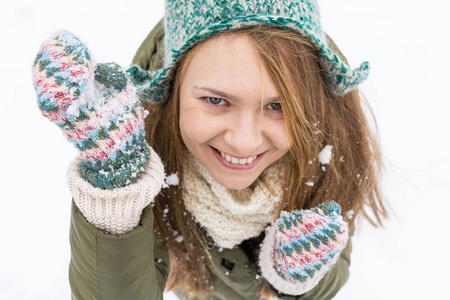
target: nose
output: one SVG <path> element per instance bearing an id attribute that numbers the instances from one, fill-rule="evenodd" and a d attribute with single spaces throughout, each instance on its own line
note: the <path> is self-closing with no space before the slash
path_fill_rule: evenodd
<path id="1" fill-rule="evenodd" d="M 264 140 L 263 130 L 261 122 L 261 119 L 257 116 L 250 114 L 239 114 L 232 120 L 230 122 L 224 136 L 225 141 L 231 148 L 235 152 L 232 154 L 238 155 L 243 157 L 257 154 L 256 151 L 259 151 Z"/>

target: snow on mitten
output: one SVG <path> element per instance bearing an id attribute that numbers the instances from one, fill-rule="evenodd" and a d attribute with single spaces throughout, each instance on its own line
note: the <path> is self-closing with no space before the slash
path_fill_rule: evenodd
<path id="1" fill-rule="evenodd" d="M 82 177 L 97 187 L 111 189 L 132 183 L 139 177 L 149 162 L 150 150 L 144 139 L 144 123 L 145 113 L 136 95 L 136 91 L 120 66 L 114 63 L 102 63 L 96 64 L 92 59 L 88 49 L 76 36 L 69 32 L 63 31 L 46 40 L 41 47 L 32 68 L 34 86 L 36 90 L 39 107 L 43 115 L 61 128 L 65 137 L 77 148 L 82 159 L 81 166 Z"/>
<path id="2" fill-rule="evenodd" d="M 269 227 L 263 244 L 260 256 L 260 265 L 263 277 L 276 289 L 282 293 L 293 295 L 301 295 L 313 288 L 326 273 L 337 261 L 348 240 L 348 225 L 342 218 L 340 205 L 334 202 L 326 202 L 313 209 L 288 212 L 282 212 L 280 218 Z"/>

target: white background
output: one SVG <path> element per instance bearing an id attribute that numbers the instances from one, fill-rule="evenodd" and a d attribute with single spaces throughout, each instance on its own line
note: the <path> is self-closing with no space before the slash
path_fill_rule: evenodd
<path id="1" fill-rule="evenodd" d="M 396 215 L 386 223 L 386 229 L 374 229 L 365 223 L 355 237 L 350 279 L 335 299 L 448 299 L 449 238 L 448 221 L 450 206 L 449 148 L 450 144 L 449 34 L 450 23 L 445 1 L 387 0 L 370 1 L 354 0 L 320 0 L 324 29 L 334 38 L 354 68 L 367 59 L 373 67 L 369 80 L 361 87 L 376 113 L 387 167 L 384 183 L 386 193 Z M 71 197 L 66 184 L 66 168 L 76 154 L 76 150 L 66 142 L 58 128 L 39 114 L 32 84 L 30 68 L 41 43 L 53 32 L 61 28 L 68 29 L 83 39 L 99 61 L 115 61 L 124 66 L 129 65 L 137 48 L 163 14 L 163 0 L 111 1 L 17 0 L 0 3 L 0 30 L 1 36 L 0 59 L 0 164 L 1 168 L 0 187 L 0 299 L 70 299 L 70 291 L 67 274 L 70 255 L 68 235 Z M 169 294 L 166 299 L 175 299 Z"/>

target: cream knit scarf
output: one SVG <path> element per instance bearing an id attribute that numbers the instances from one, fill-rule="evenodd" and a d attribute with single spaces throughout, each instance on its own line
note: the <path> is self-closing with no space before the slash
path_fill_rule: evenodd
<path id="1" fill-rule="evenodd" d="M 226 248 L 231 248 L 250 238 L 258 236 L 267 226 L 277 218 L 285 184 L 287 162 L 287 158 L 282 158 L 264 171 L 265 176 L 268 187 L 259 179 L 248 188 L 241 190 L 230 190 L 217 183 L 207 170 L 199 161 L 190 154 L 184 168 L 183 193 L 182 195 L 186 208 L 207 231 L 219 247 Z"/>

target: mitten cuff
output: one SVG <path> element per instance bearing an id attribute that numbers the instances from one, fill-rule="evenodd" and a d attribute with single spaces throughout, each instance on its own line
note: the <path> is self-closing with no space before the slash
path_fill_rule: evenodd
<path id="1" fill-rule="evenodd" d="M 310 282 L 303 284 L 295 284 L 285 279 L 280 275 L 275 266 L 274 257 L 274 250 L 276 239 L 276 224 L 273 224 L 266 229 L 266 235 L 262 245 L 259 259 L 259 263 L 262 275 L 275 289 L 281 293 L 291 295 L 301 295 L 307 292 L 316 286 L 319 280 L 317 280 L 314 282 Z"/>
<path id="2" fill-rule="evenodd" d="M 131 184 L 110 190 L 96 187 L 84 179 L 81 174 L 80 169 L 82 158 L 78 157 L 70 164 L 68 171 L 68 182 L 71 193 L 77 206 L 87 220 L 96 227 L 114 234 L 123 234 L 130 231 L 138 225 L 143 208 L 151 203 L 160 190 L 165 178 L 164 169 L 163 165 L 158 155 L 150 147 L 150 159 L 149 163 L 141 177 Z"/>

